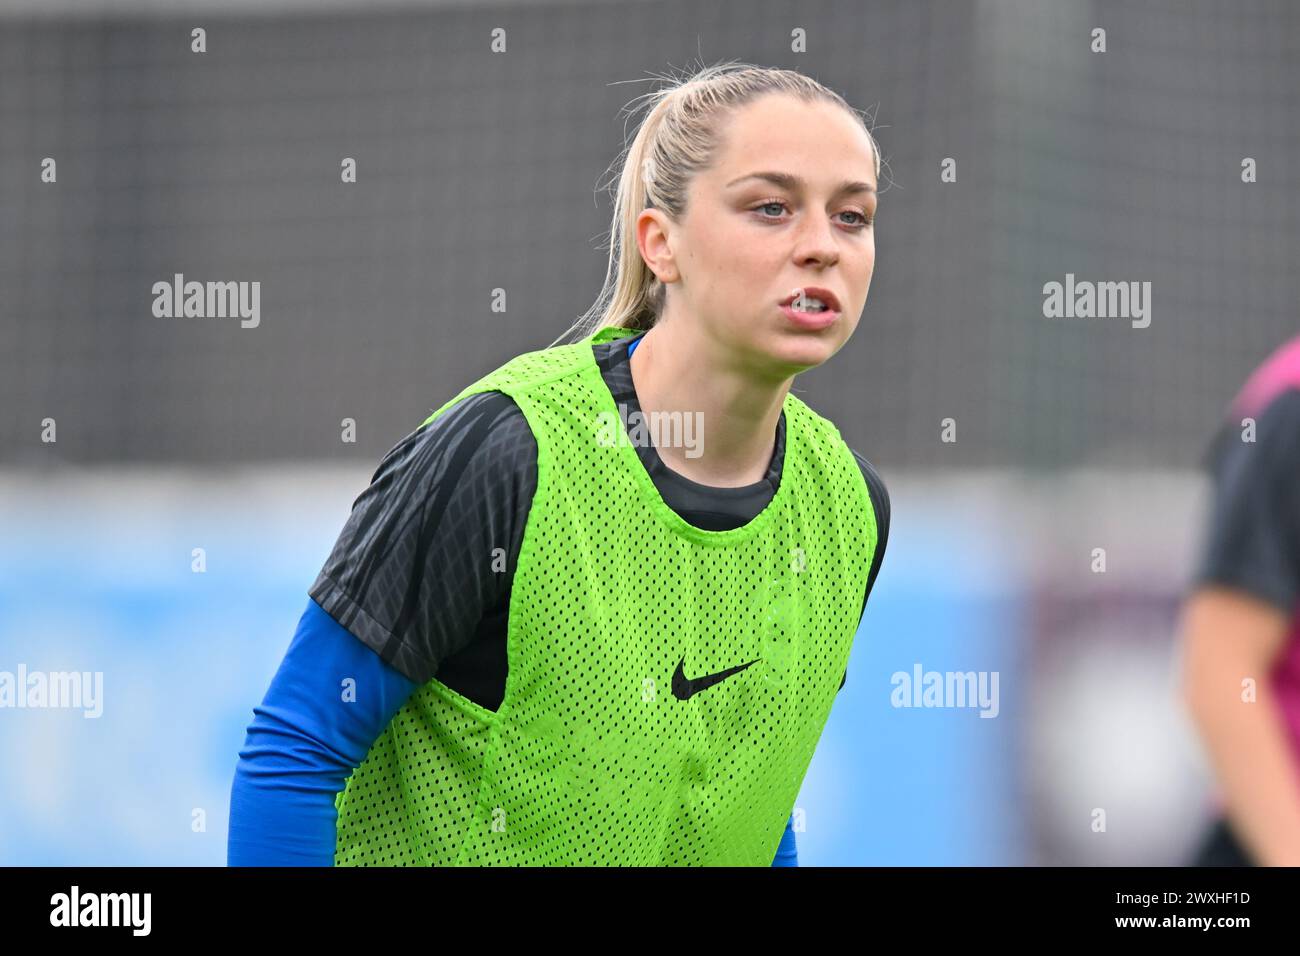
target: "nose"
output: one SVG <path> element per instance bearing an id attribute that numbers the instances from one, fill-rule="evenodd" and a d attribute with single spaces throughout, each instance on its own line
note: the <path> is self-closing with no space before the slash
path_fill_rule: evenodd
<path id="1" fill-rule="evenodd" d="M 835 226 L 819 217 L 809 217 L 798 231 L 794 254 L 795 262 L 800 265 L 819 264 L 825 266 L 835 264 L 839 258 L 839 251 L 833 231 Z"/>

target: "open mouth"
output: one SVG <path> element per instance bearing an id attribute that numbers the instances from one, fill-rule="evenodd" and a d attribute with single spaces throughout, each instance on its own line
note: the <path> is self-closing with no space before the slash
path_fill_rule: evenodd
<path id="1" fill-rule="evenodd" d="M 829 290 L 817 287 L 801 287 L 792 291 L 780 304 L 790 308 L 797 312 L 805 312 L 811 314 L 840 311 L 840 303 L 836 296 Z"/>

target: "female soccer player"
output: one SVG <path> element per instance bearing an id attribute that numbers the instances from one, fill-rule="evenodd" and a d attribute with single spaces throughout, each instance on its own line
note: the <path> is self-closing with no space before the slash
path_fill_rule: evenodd
<path id="1" fill-rule="evenodd" d="M 313 586 L 297 632 L 248 733 L 232 787 L 228 858 L 231 865 L 793 865 L 792 807 L 843 677 L 852 641 L 885 550 L 889 513 L 887 492 L 871 465 L 790 390 L 795 375 L 828 361 L 850 338 L 863 310 L 873 269 L 879 152 L 860 116 L 835 93 L 797 72 L 729 63 L 647 95 L 653 104 L 625 155 L 614 205 L 609 271 L 598 304 L 568 332 L 579 340 L 522 354 L 463 390 L 387 453 Z"/>

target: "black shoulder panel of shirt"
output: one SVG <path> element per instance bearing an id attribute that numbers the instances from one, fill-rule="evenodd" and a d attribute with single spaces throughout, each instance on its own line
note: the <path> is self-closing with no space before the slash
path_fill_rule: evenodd
<path id="1" fill-rule="evenodd" d="M 877 532 L 877 544 L 869 575 L 867 588 L 868 596 L 878 574 L 883 558 L 888 538 L 890 522 L 890 501 L 887 489 L 882 479 L 872 464 L 855 450 L 851 449 L 867 483 L 870 498 L 876 518 Z"/>
<path id="2" fill-rule="evenodd" d="M 525 417 L 512 398 L 499 391 L 472 394 L 402 440 L 383 458 L 368 487 L 356 499 L 345 526 L 308 594 L 328 613 L 414 683 L 423 684 L 434 676 L 442 662 L 466 649 L 484 631 L 501 633 L 523 534 L 537 482 L 537 444 Z M 863 602 L 863 610 L 883 559 L 889 526 L 889 498 L 884 484 L 871 463 L 854 452 L 867 484 L 876 517 L 878 541 Z M 720 497 L 719 510 L 731 505 Z"/>
<path id="3" fill-rule="evenodd" d="M 1300 607 L 1300 389 L 1280 392 L 1256 417 L 1254 441 L 1244 441 L 1240 422 L 1228 422 L 1215 437 L 1209 461 L 1213 492 L 1207 528 L 1193 586 L 1219 585 L 1240 589 L 1271 603 L 1290 616 Z"/>
<path id="4" fill-rule="evenodd" d="M 328 613 L 412 681 L 422 685 L 434 676 L 441 662 L 471 642 L 483 618 L 505 605 L 536 483 L 537 446 L 526 420 L 512 398 L 498 391 L 472 394 L 403 439 L 383 458 L 368 488 L 357 497 L 347 522 L 309 594 Z"/>

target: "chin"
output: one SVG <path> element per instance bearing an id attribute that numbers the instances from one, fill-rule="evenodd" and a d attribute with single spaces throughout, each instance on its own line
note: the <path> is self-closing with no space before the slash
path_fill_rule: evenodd
<path id="1" fill-rule="evenodd" d="M 773 360 L 789 367 L 792 372 L 802 371 L 819 366 L 831 358 L 842 345 L 838 338 L 831 335 L 832 329 L 822 333 L 787 333 L 780 336 L 765 351 Z"/>

